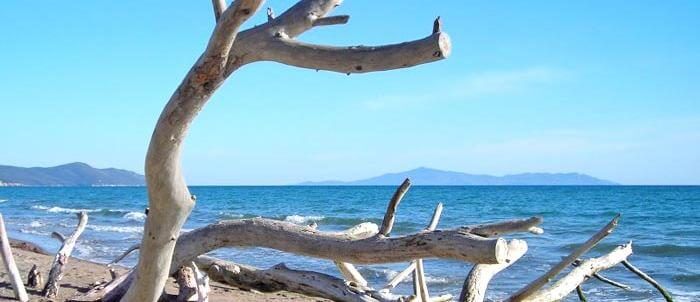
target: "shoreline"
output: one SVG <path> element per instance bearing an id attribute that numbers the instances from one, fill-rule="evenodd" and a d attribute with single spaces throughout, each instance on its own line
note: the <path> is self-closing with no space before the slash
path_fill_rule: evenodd
<path id="1" fill-rule="evenodd" d="M 72 301 L 76 294 L 83 293 L 89 290 L 96 281 L 106 282 L 112 279 L 106 265 L 88 260 L 71 257 L 66 265 L 64 276 L 60 283 L 59 296 L 53 301 Z M 254 302 L 271 301 L 297 301 L 301 302 L 324 301 L 330 301 L 322 298 L 311 297 L 295 293 L 282 291 L 273 293 L 264 293 L 241 290 L 225 284 L 211 281 L 209 301 L 250 301 Z M 14 258 L 23 280 L 26 282 L 26 277 L 32 266 L 36 264 L 43 277 L 47 276 L 54 257 L 50 252 L 29 241 L 10 239 L 10 243 Z M 3 269 L 0 273 L 0 300 L 14 300 L 14 292 L 7 280 L 7 272 Z M 45 300 L 41 295 L 41 289 L 26 287 L 31 301 Z M 166 284 L 166 292 L 170 294 L 177 294 L 177 287 L 172 277 Z M 126 273 L 128 268 L 116 265 L 112 266 L 119 275 Z"/>

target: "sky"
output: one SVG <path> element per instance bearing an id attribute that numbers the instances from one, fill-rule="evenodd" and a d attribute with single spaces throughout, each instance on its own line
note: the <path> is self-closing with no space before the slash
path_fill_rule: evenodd
<path id="1" fill-rule="evenodd" d="M 430 34 L 435 16 L 442 16 L 444 31 L 451 36 L 453 51 L 448 59 L 407 69 L 355 75 L 319 72 L 268 62 L 252 63 L 233 74 L 205 107 L 192 126 L 184 147 L 183 166 L 188 184 L 272 185 L 333 179 L 353 180 L 422 166 L 471 173 L 501 175 L 528 172 L 579 172 L 625 184 L 700 184 L 700 1 L 493 1 L 347 0 L 333 13 L 352 15 L 348 24 L 315 28 L 298 38 L 303 41 L 332 45 L 379 45 L 417 39 Z M 143 172 L 144 155 L 157 117 L 177 85 L 204 48 L 214 25 L 210 1 L 124 1 L 45 1 L 41 3 L 11 0 L 0 7 L 0 164 L 24 166 L 50 166 L 79 161 L 101 168 L 114 167 Z M 282 13 L 293 1 L 271 0 L 263 5 Z M 242 27 L 265 23 L 264 7 Z"/>

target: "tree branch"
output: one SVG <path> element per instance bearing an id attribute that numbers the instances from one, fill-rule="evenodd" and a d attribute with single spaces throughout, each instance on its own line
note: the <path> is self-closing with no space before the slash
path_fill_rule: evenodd
<path id="1" fill-rule="evenodd" d="M 594 258 L 584 261 L 577 267 L 556 282 L 549 288 L 539 290 L 530 296 L 525 297 L 523 301 L 534 301 L 541 302 L 558 301 L 562 299 L 577 288 L 581 284 L 595 273 L 612 267 L 625 260 L 628 256 L 632 254 L 632 245 L 629 243 L 618 247 L 609 253 L 598 258 Z"/>
<path id="2" fill-rule="evenodd" d="M 213 7 L 215 19 L 217 21 L 219 20 L 221 16 L 227 8 L 227 5 L 226 0 L 212 0 Z"/>
<path id="3" fill-rule="evenodd" d="M 544 274 L 532 282 L 521 289 L 510 297 L 508 301 L 522 301 L 534 293 L 545 285 L 560 272 L 593 247 L 601 240 L 609 235 L 614 230 L 618 223 L 620 215 L 618 214 L 605 226 L 579 247 Z"/>
<path id="4" fill-rule="evenodd" d="M 520 232 L 529 232 L 535 234 L 542 234 L 543 230 L 538 227 L 542 222 L 544 220 L 540 217 L 535 216 L 526 219 L 510 220 L 487 224 L 483 224 L 474 226 L 470 226 L 464 229 L 476 235 L 487 237 L 491 237 Z"/>
<path id="5" fill-rule="evenodd" d="M 171 273 L 185 263 L 204 253 L 223 247 L 244 246 L 266 247 L 297 254 L 345 262 L 367 264 L 405 261 L 420 258 L 440 258 L 460 260 L 476 263 L 501 263 L 506 257 L 507 245 L 504 239 L 489 239 L 462 232 L 458 229 L 441 231 L 425 232 L 395 238 L 391 237 L 375 236 L 364 239 L 356 239 L 346 235 L 320 232 L 288 222 L 259 218 L 219 222 L 184 234 L 178 239 L 171 267 Z"/>
<path id="6" fill-rule="evenodd" d="M 668 302 L 673 302 L 671 295 L 655 280 L 634 266 L 630 262 L 625 259 L 621 262 L 626 268 L 637 275 L 641 278 L 649 283 L 653 286 L 663 295 L 664 299 Z"/>
<path id="7" fill-rule="evenodd" d="M 381 226 L 379 230 L 379 234 L 386 236 L 390 234 L 393 227 L 394 222 L 397 209 L 399 204 L 407 192 L 410 188 L 411 184 L 410 179 L 406 178 L 403 182 L 397 189 L 391 199 L 387 207 Z"/>
<path id="8" fill-rule="evenodd" d="M 63 276 L 63 271 L 68 260 L 73 250 L 75 243 L 84 230 L 88 221 L 88 216 L 86 212 L 79 212 L 77 215 L 79 221 L 75 230 L 71 235 L 66 238 L 56 232 L 52 233 L 52 235 L 56 234 L 59 239 L 62 239 L 62 245 L 59 249 L 54 259 L 52 266 L 48 275 L 46 284 L 43 290 L 42 295 L 47 298 L 54 298 L 57 296 L 59 288 L 59 283 Z"/>
<path id="9" fill-rule="evenodd" d="M 346 24 L 349 20 L 350 16 L 348 15 L 336 15 L 338 16 L 334 16 L 319 18 L 313 21 L 313 27 L 320 26 L 337 25 L 342 24 Z"/>
<path id="10" fill-rule="evenodd" d="M 447 33 L 437 33 L 419 40 L 389 45 L 368 47 L 364 46 L 337 47 L 304 43 L 282 37 L 270 41 L 260 55 L 263 61 L 272 61 L 303 68 L 332 71 L 349 74 L 382 71 L 404 68 L 436 61 L 449 57 L 451 49 L 451 43 Z"/>
<path id="11" fill-rule="evenodd" d="M 513 264 L 527 252 L 528 247 L 526 242 L 522 240 L 514 239 L 509 241 L 508 246 L 508 252 L 507 259 L 504 263 L 498 264 L 478 264 L 473 267 L 466 278 L 458 301 L 463 302 L 479 302 L 484 301 L 485 296 L 490 280 L 498 273 Z"/>

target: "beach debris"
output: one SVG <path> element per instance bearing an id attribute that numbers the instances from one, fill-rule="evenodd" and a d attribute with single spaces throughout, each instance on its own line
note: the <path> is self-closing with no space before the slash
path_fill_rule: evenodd
<path id="1" fill-rule="evenodd" d="M 72 252 L 78 238 L 83 232 L 88 221 L 88 217 L 87 212 L 83 211 L 78 213 L 77 212 L 78 224 L 75 231 L 71 235 L 67 237 L 57 232 L 52 233 L 53 237 L 61 241 L 62 244 L 57 253 L 54 260 L 41 295 L 47 298 L 53 298 L 57 296 L 59 288 L 60 282 L 63 276 L 63 271 L 68 260 Z"/>
<path id="2" fill-rule="evenodd" d="M 36 264 L 34 264 L 28 273 L 27 281 L 27 285 L 30 287 L 35 288 L 43 287 L 44 284 L 42 275 L 40 271 L 38 269 Z"/>
<path id="3" fill-rule="evenodd" d="M 26 290 L 18 269 L 14 260 L 4 221 L 1 213 L 0 215 L 0 252 L 2 259 L 10 280 L 10 282 L 14 291 L 16 299 L 23 302 L 29 300 Z"/>

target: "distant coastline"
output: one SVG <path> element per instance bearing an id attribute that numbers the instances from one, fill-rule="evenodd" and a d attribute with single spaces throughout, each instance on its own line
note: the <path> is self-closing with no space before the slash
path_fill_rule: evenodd
<path id="1" fill-rule="evenodd" d="M 78 162 L 62 165 L 51 167 L 32 167 L 28 168 L 4 165 L 0 165 L 0 187 L 34 187 L 38 186 L 53 187 L 68 187 L 72 186 L 95 187 L 138 186 L 145 186 L 145 179 L 143 175 L 130 171 L 121 169 L 109 168 L 103 169 L 95 168 L 87 164 Z"/>
<path id="2" fill-rule="evenodd" d="M 298 183 L 297 185 L 308 186 L 372 186 L 395 185 L 399 184 L 406 178 L 410 178 L 414 185 L 459 186 L 467 186 L 471 185 L 480 186 L 526 186 L 531 185 L 558 186 L 602 186 L 621 185 L 615 182 L 598 178 L 584 174 L 578 173 L 527 173 L 499 176 L 470 174 L 461 172 L 449 171 L 421 167 L 412 170 L 394 173 L 389 173 L 378 176 L 365 179 L 350 181 L 338 181 L 336 180 Z"/>

